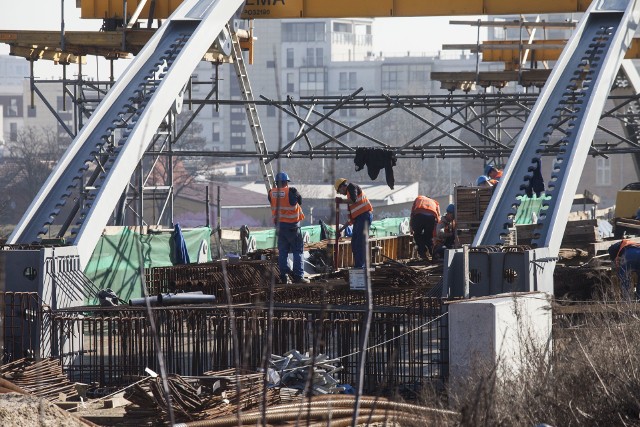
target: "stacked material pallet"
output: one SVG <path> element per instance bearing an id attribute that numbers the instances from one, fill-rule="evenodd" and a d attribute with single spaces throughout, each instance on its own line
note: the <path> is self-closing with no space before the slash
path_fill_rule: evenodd
<path id="1" fill-rule="evenodd" d="M 388 259 L 394 260 L 411 258 L 411 235 L 405 236 L 396 236 L 373 238 L 369 239 L 370 255 L 370 264 L 379 264 Z M 338 244 L 338 264 L 336 268 L 348 268 L 354 265 L 350 239 L 341 239 Z M 331 255 L 331 259 L 333 259 L 336 245 L 334 241 L 327 241 L 327 252 Z"/>
<path id="2" fill-rule="evenodd" d="M 572 248 L 580 247 L 584 245 L 603 241 L 598 231 L 598 219 L 590 219 L 586 220 L 568 221 L 562 241 L 562 246 Z M 517 232 L 518 244 L 525 245 L 530 245 L 536 230 L 536 224 L 517 225 Z"/>
<path id="3" fill-rule="evenodd" d="M 490 202 L 493 192 L 492 188 L 469 187 L 457 186 L 454 191 L 454 201 L 456 208 L 456 221 L 459 232 L 459 239 L 461 244 L 470 244 L 473 240 L 481 222 L 484 214 Z"/>

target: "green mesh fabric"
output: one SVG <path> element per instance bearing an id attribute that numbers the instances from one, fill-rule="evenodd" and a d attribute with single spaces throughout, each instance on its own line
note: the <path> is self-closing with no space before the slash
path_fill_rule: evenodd
<path id="1" fill-rule="evenodd" d="M 516 216 L 513 223 L 519 225 L 533 224 L 533 213 L 535 213 L 537 217 L 539 217 L 543 202 L 551 199 L 551 197 L 543 194 L 538 198 L 535 194 L 530 198 L 526 196 L 527 195 L 518 197 L 520 204 L 517 210 Z"/>
<path id="2" fill-rule="evenodd" d="M 380 220 L 373 221 L 370 228 L 370 235 L 373 237 L 384 237 L 397 235 L 401 234 L 400 229 L 403 222 L 408 223 L 409 218 L 388 218 Z M 256 249 L 269 249 L 277 247 L 276 236 L 275 229 L 262 230 L 250 232 L 250 236 L 254 237 L 256 241 Z M 301 228 L 302 234 L 309 233 L 309 243 L 320 242 L 321 228 L 320 224 L 312 226 L 306 226 Z M 335 232 L 332 226 L 328 226 L 327 229 L 328 238 L 331 239 L 335 238 Z"/>
<path id="3" fill-rule="evenodd" d="M 101 236 L 85 271 L 85 275 L 95 283 L 97 287 L 101 289 L 110 288 L 123 300 L 127 301 L 132 298 L 137 298 L 143 296 L 141 274 L 141 265 L 146 268 L 174 265 L 174 244 L 173 233 L 151 234 L 142 235 L 124 227 L 118 234 Z M 210 244 L 211 228 L 206 227 L 183 231 L 183 233 L 189 255 L 192 262 L 198 259 L 198 254 L 203 240 Z M 211 253 L 207 250 L 207 260 L 211 261 Z M 87 302 L 93 304 L 96 300 Z"/>

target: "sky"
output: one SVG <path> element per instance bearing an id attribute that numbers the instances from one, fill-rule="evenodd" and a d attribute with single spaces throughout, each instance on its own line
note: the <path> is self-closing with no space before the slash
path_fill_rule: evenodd
<path id="1" fill-rule="evenodd" d="M 424 52 L 433 54 L 440 50 L 443 43 L 449 44 L 460 43 L 476 43 L 477 30 L 470 26 L 449 25 L 449 17 L 420 17 L 418 18 L 379 18 L 374 21 L 373 28 L 374 52 L 383 52 L 388 55 L 392 53 L 399 54 Z M 10 8 L 5 8 L 0 15 L 0 30 L 48 30 L 59 31 L 61 27 L 61 0 L 21 0 Z M 100 30 L 101 21 L 80 19 L 80 9 L 75 7 L 77 0 L 63 0 L 65 15 L 65 30 Z M 50 61 L 43 61 L 35 64 L 35 73 L 39 78 L 59 77 L 62 72 L 62 67 L 53 65 Z M 88 62 L 83 71 L 91 75 L 106 73 L 106 61 L 87 58 Z M 125 60 L 116 62 L 116 73 L 129 62 Z M 9 54 L 8 45 L 0 44 L 0 54 Z M 474 20 L 478 17 L 455 17 L 456 20 Z M 106 78 L 106 74 L 99 77 Z"/>

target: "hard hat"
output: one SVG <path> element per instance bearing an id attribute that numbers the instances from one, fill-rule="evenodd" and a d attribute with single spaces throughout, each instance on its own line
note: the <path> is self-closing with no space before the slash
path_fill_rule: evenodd
<path id="1" fill-rule="evenodd" d="M 449 204 L 446 209 L 446 212 L 449 213 L 453 214 L 455 212 L 455 208 L 454 204 Z"/>
<path id="2" fill-rule="evenodd" d="M 334 185 L 336 192 L 340 187 L 340 186 L 346 183 L 347 181 L 347 179 L 343 178 L 337 178 Z"/>
<path id="3" fill-rule="evenodd" d="M 276 175 L 275 180 L 277 182 L 289 182 L 290 180 L 288 174 L 284 172 L 280 172 Z"/>
<path id="4" fill-rule="evenodd" d="M 492 164 L 487 164 L 485 167 L 484 171 L 484 175 L 489 175 L 491 171 L 496 169 L 494 165 Z"/>
<path id="5" fill-rule="evenodd" d="M 489 179 L 487 176 L 483 175 L 482 175 L 477 178 L 476 185 L 479 186 L 484 183 L 490 180 Z"/>

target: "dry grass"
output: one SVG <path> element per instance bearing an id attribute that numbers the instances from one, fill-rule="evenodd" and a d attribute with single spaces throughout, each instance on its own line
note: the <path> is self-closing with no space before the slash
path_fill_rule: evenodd
<path id="1" fill-rule="evenodd" d="M 551 357 L 545 357 L 544 350 L 538 350 L 526 345 L 524 369 L 516 374 L 508 375 L 497 375 L 497 367 L 479 368 L 456 399 L 449 402 L 451 409 L 461 411 L 460 426 L 534 426 L 545 423 L 554 426 L 640 426 L 640 304 L 619 303 L 603 305 L 601 309 L 591 313 L 559 317 L 554 322 L 554 346 Z"/>

